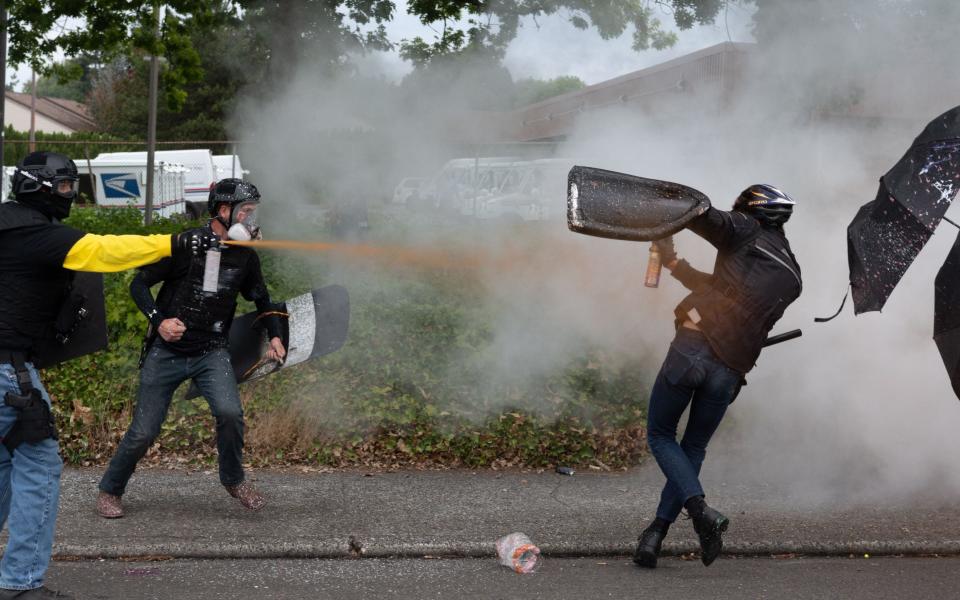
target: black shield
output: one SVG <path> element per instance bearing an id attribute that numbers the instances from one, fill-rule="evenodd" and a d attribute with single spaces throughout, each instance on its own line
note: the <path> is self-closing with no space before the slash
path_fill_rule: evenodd
<path id="1" fill-rule="evenodd" d="M 704 213 L 710 206 L 709 199 L 698 190 L 676 183 L 646 178 L 590 167 L 574 166 L 568 174 L 568 200 L 567 221 L 570 230 L 589 235 L 631 241 L 649 241 L 663 238 L 679 231 L 692 219 Z"/>

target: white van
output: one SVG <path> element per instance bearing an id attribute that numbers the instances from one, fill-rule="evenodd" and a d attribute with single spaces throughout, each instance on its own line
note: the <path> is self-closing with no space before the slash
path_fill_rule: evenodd
<path id="1" fill-rule="evenodd" d="M 155 152 L 155 161 L 170 164 L 179 164 L 188 170 L 184 174 L 183 198 L 188 202 L 196 203 L 194 206 L 205 211 L 211 185 L 218 179 L 213 160 L 213 156 L 209 149 L 196 149 L 192 150 L 165 150 Z M 139 160 L 145 164 L 147 152 L 124 152 L 102 153 L 95 160 L 103 159 L 116 160 Z"/>
<path id="2" fill-rule="evenodd" d="M 538 221 L 555 218 L 564 213 L 566 209 L 566 187 L 568 171 L 577 163 L 574 159 L 557 158 L 553 159 L 541 159 L 514 164 L 499 191 L 478 201 L 476 217 L 486 219 L 500 218 L 510 220 Z"/>
<path id="3" fill-rule="evenodd" d="M 240 160 L 238 155 L 212 155 L 217 181 L 227 178 L 236 178 L 243 179 L 250 172 L 242 168 Z"/>
<path id="4" fill-rule="evenodd" d="M 434 208 L 456 212 L 466 212 L 469 204 L 469 213 L 472 214 L 473 201 L 477 196 L 488 192 L 488 187 L 498 186 L 499 177 L 492 176 L 492 170 L 499 170 L 521 159 L 507 156 L 507 157 L 458 158 L 447 161 L 439 171 L 423 184 L 420 190 L 421 199 Z"/>
<path id="5" fill-rule="evenodd" d="M 128 158 L 114 159 L 101 156 L 89 161 L 83 160 L 77 163 L 81 192 L 89 194 L 98 206 L 109 207 L 131 206 L 144 210 L 146 197 L 146 161 Z M 187 213 L 193 216 L 192 207 L 185 202 L 183 191 L 185 177 L 189 171 L 181 165 L 169 164 L 158 160 L 154 167 L 154 179 L 153 212 L 155 216 L 166 217 Z"/>

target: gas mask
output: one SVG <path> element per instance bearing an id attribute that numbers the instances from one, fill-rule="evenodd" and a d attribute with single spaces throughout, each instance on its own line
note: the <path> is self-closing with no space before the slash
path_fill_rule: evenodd
<path id="1" fill-rule="evenodd" d="M 257 202 L 244 202 L 234 207 L 232 211 L 230 220 L 231 224 L 227 231 L 227 235 L 229 239 L 237 241 L 245 241 L 258 240 L 262 239 L 258 218 L 258 212 L 259 206 Z"/>

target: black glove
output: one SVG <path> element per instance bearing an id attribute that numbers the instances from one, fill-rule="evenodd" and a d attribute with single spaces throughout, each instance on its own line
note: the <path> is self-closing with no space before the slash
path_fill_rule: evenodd
<path id="1" fill-rule="evenodd" d="M 220 238 L 210 230 L 205 228 L 195 228 L 171 236 L 171 249 L 173 255 L 188 253 L 196 256 L 219 244 Z"/>
<path id="2" fill-rule="evenodd" d="M 663 265 L 667 265 L 678 258 L 675 249 L 672 236 L 668 236 L 668 237 L 657 240 L 653 242 L 660 255 L 661 262 Z"/>

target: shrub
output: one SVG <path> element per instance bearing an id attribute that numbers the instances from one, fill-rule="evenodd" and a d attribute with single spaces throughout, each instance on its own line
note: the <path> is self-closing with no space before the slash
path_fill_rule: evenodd
<path id="1" fill-rule="evenodd" d="M 345 346 L 337 352 L 240 387 L 247 417 L 247 459 L 260 467 L 292 464 L 393 466 L 544 467 L 558 463 L 618 467 L 634 463 L 644 450 L 643 427 L 648 374 L 638 365 L 610 361 L 599 348 L 586 348 L 560 370 L 523 381 L 489 381 L 486 351 L 491 342 L 491 316 L 478 283 L 467 273 L 432 273 L 363 268 L 352 271 L 349 284 L 352 311 L 350 334 Z M 129 421 L 137 385 L 137 361 L 146 321 L 127 294 L 132 271 L 104 276 L 110 349 L 47 370 L 43 378 L 55 402 L 65 459 L 72 464 L 97 464 L 108 460 Z M 204 400 L 184 400 L 182 387 L 175 400 L 152 457 L 203 466 L 216 460 L 213 423 Z M 262 252 L 264 272 L 275 300 L 303 293 L 317 281 L 331 281 L 338 266 L 328 259 Z M 137 209 L 75 209 L 68 223 L 84 230 L 99 233 L 145 233 Z M 155 232 L 173 231 L 186 225 L 182 222 L 160 219 L 149 230 Z"/>

